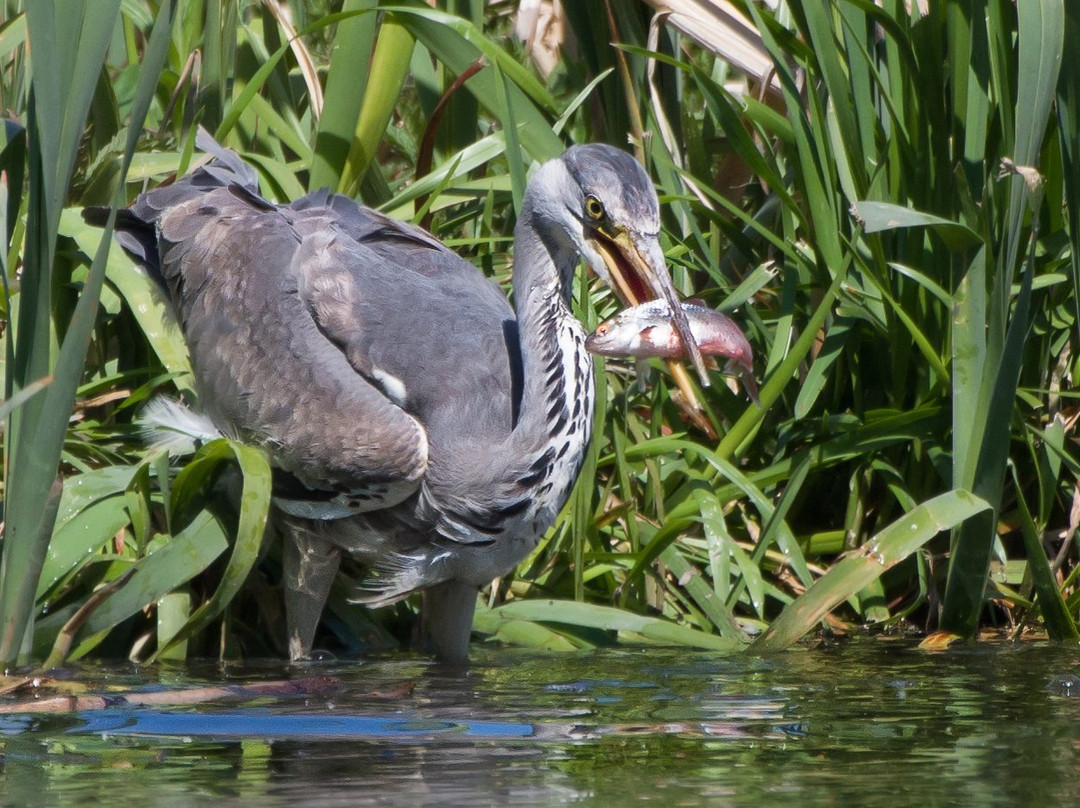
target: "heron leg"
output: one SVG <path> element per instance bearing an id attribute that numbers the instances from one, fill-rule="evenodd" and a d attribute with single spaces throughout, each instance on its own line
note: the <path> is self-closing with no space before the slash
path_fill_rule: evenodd
<path id="1" fill-rule="evenodd" d="M 297 520 L 285 519 L 283 523 L 284 543 L 284 573 L 287 639 L 290 660 L 306 658 L 310 653 L 316 629 L 341 559 L 341 551 L 309 526 Z"/>
<path id="2" fill-rule="evenodd" d="M 465 664 L 468 659 L 468 647 L 477 596 L 477 587 L 452 581 L 435 585 L 423 591 L 421 608 L 420 645 L 423 652 L 433 654 L 439 661 L 451 664 Z"/>

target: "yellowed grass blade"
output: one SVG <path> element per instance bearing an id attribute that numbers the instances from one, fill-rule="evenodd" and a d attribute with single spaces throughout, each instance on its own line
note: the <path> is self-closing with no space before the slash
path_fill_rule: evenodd
<path id="1" fill-rule="evenodd" d="M 726 0 L 644 0 L 647 4 L 666 17 L 666 21 L 685 35 L 740 70 L 755 83 L 768 83 L 779 91 L 779 86 L 772 77 L 773 62 L 753 25 Z"/>
<path id="2" fill-rule="evenodd" d="M 303 41 L 299 38 L 293 22 L 290 8 L 280 0 L 264 0 L 264 4 L 274 17 L 289 43 L 297 62 L 306 86 L 313 116 L 317 120 L 321 118 L 323 106 L 323 90 L 313 60 Z"/>

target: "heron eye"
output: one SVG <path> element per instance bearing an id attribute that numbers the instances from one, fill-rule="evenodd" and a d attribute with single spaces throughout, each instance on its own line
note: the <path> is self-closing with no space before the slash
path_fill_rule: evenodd
<path id="1" fill-rule="evenodd" d="M 602 203 L 596 196 L 590 195 L 585 198 L 585 211 L 589 218 L 595 221 L 601 221 L 607 216 Z"/>

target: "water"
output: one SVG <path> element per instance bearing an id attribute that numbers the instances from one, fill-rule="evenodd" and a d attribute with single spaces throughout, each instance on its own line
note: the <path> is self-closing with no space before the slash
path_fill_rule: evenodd
<path id="1" fill-rule="evenodd" d="M 895 641 L 867 640 L 757 659 L 672 650 L 621 650 L 575 655 L 550 655 L 506 649 L 475 649 L 473 668 L 463 676 L 410 657 L 290 669 L 267 666 L 187 670 L 104 668 L 77 671 L 100 691 L 106 686 L 174 688 L 305 675 L 333 675 L 343 682 L 339 693 L 167 708 L 110 708 L 56 716 L 0 716 L 0 802 L 6 806 L 64 805 L 217 806 L 401 806 L 694 805 L 1068 805 L 1080 790 L 1080 650 L 1036 645 L 966 647 L 932 655 Z"/>

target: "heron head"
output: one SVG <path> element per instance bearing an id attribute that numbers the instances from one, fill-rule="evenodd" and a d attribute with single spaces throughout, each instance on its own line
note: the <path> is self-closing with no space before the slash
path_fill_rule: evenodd
<path id="1" fill-rule="evenodd" d="M 606 144 L 585 144 L 571 147 L 558 159 L 545 164 L 531 187 L 536 189 L 540 198 L 534 200 L 535 212 L 565 232 L 573 249 L 612 290 L 625 306 L 635 306 L 654 299 L 664 299 L 675 313 L 674 325 L 703 382 L 707 384 L 704 363 L 679 302 L 660 243 L 659 203 L 653 183 L 640 163 L 629 154 Z"/>

